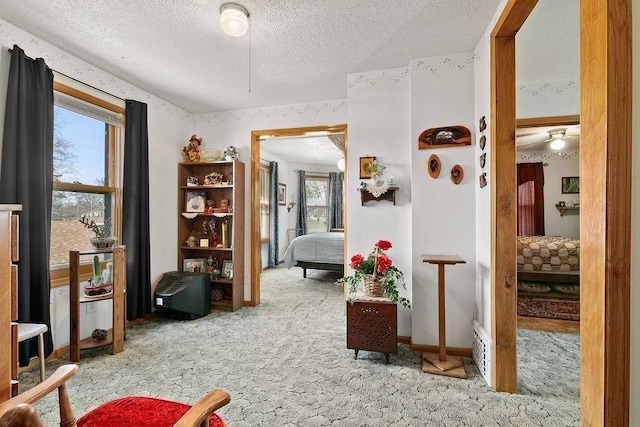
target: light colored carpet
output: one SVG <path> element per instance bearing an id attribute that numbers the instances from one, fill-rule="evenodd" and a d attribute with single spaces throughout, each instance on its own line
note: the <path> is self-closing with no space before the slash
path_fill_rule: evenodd
<path id="1" fill-rule="evenodd" d="M 69 392 L 76 417 L 108 400 L 129 395 L 151 396 L 193 403 L 213 388 L 223 388 L 231 394 L 231 403 L 218 412 L 230 426 L 579 426 L 579 336 L 519 330 L 520 395 L 492 392 L 469 358 L 464 363 L 469 379 L 463 380 L 421 373 L 420 353 L 412 352 L 408 345 L 400 345 L 398 355 L 391 355 L 391 363 L 386 365 L 382 354 L 362 351 L 356 361 L 346 346 L 342 291 L 334 282 L 338 276 L 331 272 L 309 271 L 308 279 L 302 279 L 302 270 L 279 268 L 262 273 L 261 306 L 253 308 L 246 307 L 234 313 L 214 312 L 203 318 L 191 321 L 179 321 L 157 318 L 128 329 L 124 353 L 109 355 L 110 348 L 82 351 L 79 373 L 69 381 Z M 37 404 L 46 426 L 58 423 L 56 394 Z M 38 368 L 21 374 L 22 389 L 30 388 L 38 379 Z M 47 363 L 47 374 L 68 361 L 68 356 Z"/>

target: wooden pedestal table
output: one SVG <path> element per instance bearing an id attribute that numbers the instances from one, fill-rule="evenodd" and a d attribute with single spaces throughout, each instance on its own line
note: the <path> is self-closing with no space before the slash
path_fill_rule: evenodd
<path id="1" fill-rule="evenodd" d="M 461 358 L 454 356 L 447 356 L 446 352 L 445 299 L 445 265 L 463 264 L 467 262 L 455 255 L 422 255 L 423 262 L 438 265 L 438 302 L 439 324 L 439 353 L 424 352 L 422 356 L 422 368 L 423 372 L 460 378 L 467 378 Z"/>
<path id="2" fill-rule="evenodd" d="M 75 362 L 80 362 L 80 350 L 108 345 L 112 345 L 112 354 L 116 354 L 124 350 L 125 330 L 125 320 L 126 269 L 126 246 L 116 246 L 111 249 L 86 251 L 70 251 L 70 318 L 70 361 Z M 80 274 L 80 255 L 94 255 L 112 253 L 113 273 L 113 293 L 104 296 L 92 297 L 86 297 L 81 287 Z M 83 340 L 80 339 L 80 304 L 98 301 L 112 299 L 112 328 L 108 330 L 107 337 L 102 340 L 95 340 L 91 337 Z"/>

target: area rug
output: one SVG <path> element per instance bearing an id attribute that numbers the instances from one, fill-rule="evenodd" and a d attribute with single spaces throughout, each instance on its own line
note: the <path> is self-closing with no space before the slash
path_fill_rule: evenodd
<path id="1" fill-rule="evenodd" d="M 544 318 L 579 321 L 580 317 L 580 307 L 579 300 L 532 297 L 519 296 L 517 303 L 517 313 L 519 316 Z"/>

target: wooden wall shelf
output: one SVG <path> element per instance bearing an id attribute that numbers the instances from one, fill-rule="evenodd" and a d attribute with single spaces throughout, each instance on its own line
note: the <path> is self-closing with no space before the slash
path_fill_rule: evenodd
<path id="1" fill-rule="evenodd" d="M 564 216 L 566 212 L 574 212 L 579 213 L 580 206 L 571 206 L 573 207 L 565 206 L 561 206 L 558 204 L 554 205 L 559 212 L 560 212 L 560 216 Z"/>
<path id="2" fill-rule="evenodd" d="M 367 188 L 359 188 L 358 191 L 360 191 L 361 197 L 361 204 L 363 205 L 369 201 L 375 201 L 386 200 L 391 201 L 395 206 L 396 204 L 395 196 L 396 198 L 396 191 L 400 188 L 396 186 L 392 186 L 387 188 L 386 192 L 377 197 L 372 194 Z"/>

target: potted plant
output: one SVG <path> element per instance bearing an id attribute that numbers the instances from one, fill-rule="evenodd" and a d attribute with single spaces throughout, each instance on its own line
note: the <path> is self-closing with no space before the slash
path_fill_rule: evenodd
<path id="1" fill-rule="evenodd" d="M 374 186 L 380 187 L 384 185 L 384 172 L 386 168 L 386 165 L 376 159 L 373 162 L 371 168 L 371 180 Z"/>
<path id="2" fill-rule="evenodd" d="M 366 258 L 360 254 L 354 255 L 351 259 L 350 266 L 354 271 L 353 275 L 343 277 L 338 282 L 348 284 L 349 301 L 353 301 L 353 297 L 359 285 L 363 282 L 365 295 L 375 297 L 381 297 L 386 294 L 390 301 L 395 302 L 400 302 L 405 308 L 410 308 L 410 301 L 406 298 L 399 296 L 397 285 L 399 284 L 406 289 L 403 273 L 397 267 L 393 265 L 392 260 L 386 256 L 385 252 L 393 247 L 390 241 L 380 240 L 374 245 L 374 249 Z"/>
<path id="3" fill-rule="evenodd" d="M 101 273 L 100 268 L 100 264 L 99 257 L 95 254 L 93 261 L 93 276 L 84 287 L 84 292 L 86 296 L 95 297 L 97 296 L 110 294 L 113 290 L 113 266 L 112 262 L 107 262 L 106 267 Z"/>
<path id="4" fill-rule="evenodd" d="M 90 240 L 93 245 L 95 249 L 108 249 L 112 246 L 117 242 L 117 238 L 114 236 L 110 236 L 111 230 L 109 223 L 109 220 L 105 221 L 103 225 L 96 224 L 94 220 L 89 220 L 84 214 L 79 221 L 87 228 L 91 229 L 95 234 L 95 238 L 91 238 Z"/>

